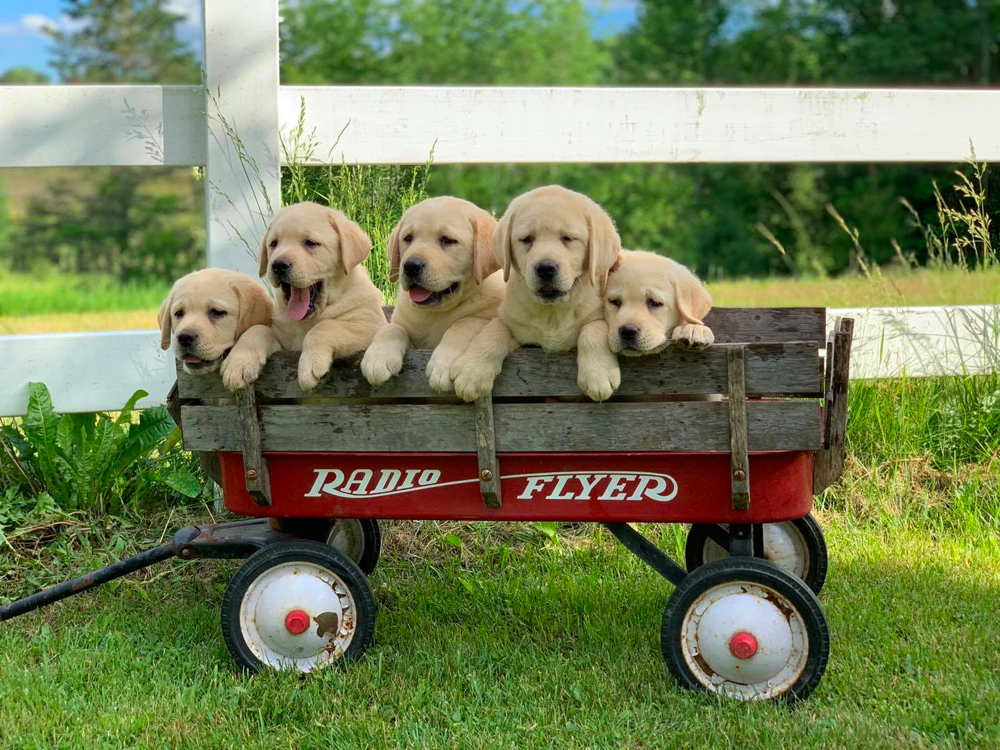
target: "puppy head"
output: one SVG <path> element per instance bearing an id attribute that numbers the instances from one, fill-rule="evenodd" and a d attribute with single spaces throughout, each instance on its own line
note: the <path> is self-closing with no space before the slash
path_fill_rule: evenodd
<path id="1" fill-rule="evenodd" d="M 622 251 L 618 266 L 609 274 L 604 299 L 605 318 L 609 327 L 609 341 L 612 351 L 629 356 L 637 356 L 661 351 L 669 344 L 672 331 L 678 326 L 688 323 L 700 324 L 712 305 L 711 297 L 699 280 L 688 268 L 668 258 L 651 253 L 635 251 Z"/>
<path id="2" fill-rule="evenodd" d="M 173 347 L 174 354 L 188 373 L 207 373 L 218 369 L 224 357 L 244 332 L 253 325 L 269 325 L 271 321 L 272 299 L 260 284 L 246 275 L 222 269 L 204 269 L 190 274 L 178 280 L 161 306 L 158 317 L 162 349 Z"/>
<path id="3" fill-rule="evenodd" d="M 371 241 L 361 228 L 339 211 L 310 202 L 304 202 L 283 208 L 277 213 L 267 229 L 259 251 L 259 274 L 266 277 L 279 292 L 278 302 L 286 307 L 289 318 L 298 321 L 322 312 L 328 297 L 335 296 L 345 283 L 351 270 L 366 258 L 371 249 Z"/>
<path id="4" fill-rule="evenodd" d="M 487 212 L 465 200 L 445 196 L 425 200 L 407 210 L 393 231 L 388 244 L 391 280 L 399 282 L 402 291 L 408 293 L 410 300 L 418 307 L 443 311 L 452 309 L 465 297 L 463 293 L 472 284 L 477 284 L 500 268 L 493 250 L 492 237 L 496 222 Z"/>
<path id="5" fill-rule="evenodd" d="M 551 303 L 563 300 L 585 273 L 590 283 L 603 289 L 609 270 L 616 260 L 621 249 L 620 238 L 609 215 L 589 197 L 558 186 L 546 186 L 523 194 L 512 201 L 494 233 L 496 255 L 503 259 L 504 279 L 508 280 L 512 269 L 521 275 L 529 289 L 542 302 Z"/>

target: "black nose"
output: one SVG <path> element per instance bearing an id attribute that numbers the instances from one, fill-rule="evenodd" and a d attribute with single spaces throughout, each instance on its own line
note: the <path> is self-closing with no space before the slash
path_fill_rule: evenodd
<path id="1" fill-rule="evenodd" d="M 181 347 L 185 348 L 189 348 L 198 341 L 198 334 L 186 331 L 178 334 L 177 340 Z"/>
<path id="2" fill-rule="evenodd" d="M 628 325 L 624 325 L 619 328 L 619 336 L 622 341 L 633 342 L 637 337 L 640 331 L 639 326 L 629 324 Z"/>
<path id="3" fill-rule="evenodd" d="M 283 259 L 277 259 L 272 262 L 271 267 L 273 272 L 277 277 L 282 278 L 287 275 L 293 264 Z"/>
<path id="4" fill-rule="evenodd" d="M 535 266 L 535 273 L 539 280 L 546 281 L 552 281 L 558 273 L 559 267 L 556 262 L 549 260 L 545 260 L 538 262 Z"/>
<path id="5" fill-rule="evenodd" d="M 403 266 L 405 275 L 411 278 L 415 278 L 419 276 L 423 270 L 425 265 L 424 261 L 418 258 L 411 258 L 406 260 Z"/>

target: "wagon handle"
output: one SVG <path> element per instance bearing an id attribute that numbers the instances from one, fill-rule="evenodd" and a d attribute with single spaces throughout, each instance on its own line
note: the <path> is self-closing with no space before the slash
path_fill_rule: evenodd
<path id="1" fill-rule="evenodd" d="M 480 492 L 488 508 L 502 508 L 502 502 L 499 469 L 495 445 L 495 431 L 492 400 L 492 393 L 475 400 L 475 420 L 477 443 Z"/>
<path id="2" fill-rule="evenodd" d="M 239 390 L 235 393 L 237 408 L 238 425 L 240 430 L 246 486 L 248 492 L 255 503 L 260 506 L 268 508 L 271 504 L 271 492 L 268 467 L 262 451 L 261 427 L 256 406 L 255 390 L 253 385 Z"/>
<path id="3" fill-rule="evenodd" d="M 749 475 L 745 374 L 745 349 L 743 345 L 727 347 L 729 434 L 731 457 L 731 487 L 732 507 L 737 510 L 748 510 L 750 506 Z"/>

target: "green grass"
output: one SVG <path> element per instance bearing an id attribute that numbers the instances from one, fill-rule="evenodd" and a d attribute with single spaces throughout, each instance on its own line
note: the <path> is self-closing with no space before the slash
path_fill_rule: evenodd
<path id="1" fill-rule="evenodd" d="M 123 284 L 108 277 L 96 275 L 71 275 L 54 273 L 39 275 L 0 273 L 0 317 L 51 315 L 87 312 L 110 312 L 155 309 L 160 305 L 170 288 L 170 281 Z"/>

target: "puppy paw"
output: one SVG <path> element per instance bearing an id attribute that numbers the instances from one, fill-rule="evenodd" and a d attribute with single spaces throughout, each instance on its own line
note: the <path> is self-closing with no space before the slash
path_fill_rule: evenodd
<path id="1" fill-rule="evenodd" d="M 604 364 L 592 364 L 580 366 L 578 370 L 578 386 L 588 397 L 597 402 L 602 402 L 610 398 L 621 384 L 621 371 L 616 362 Z"/>
<path id="2" fill-rule="evenodd" d="M 436 349 L 428 362 L 425 372 L 426 376 L 431 387 L 434 391 L 444 393 L 451 392 L 454 388 L 451 371 L 454 360 L 448 354 L 440 354 Z"/>
<path id="3" fill-rule="evenodd" d="M 298 378 L 300 389 L 304 392 L 310 392 L 328 372 L 332 364 L 332 354 L 328 352 L 315 350 L 303 351 L 299 359 L 298 370 Z"/>
<path id="4" fill-rule="evenodd" d="M 703 325 L 693 324 L 685 324 L 674 329 L 672 333 L 672 339 L 679 344 L 688 348 L 695 350 L 703 349 L 714 343 L 714 335 L 709 327 Z"/>
<path id="5" fill-rule="evenodd" d="M 392 377 L 398 375 L 403 365 L 403 354 L 395 348 L 385 347 L 371 347 L 366 351 L 361 363 L 361 369 L 364 376 L 370 384 L 377 387 L 382 385 Z"/>
<path id="6" fill-rule="evenodd" d="M 252 384 L 258 379 L 266 360 L 262 352 L 246 348 L 242 350 L 235 349 L 224 359 L 220 369 L 222 380 L 225 387 L 233 393 Z"/>
<path id="7" fill-rule="evenodd" d="M 496 374 L 489 368 L 478 362 L 470 361 L 459 358 L 452 367 L 450 375 L 453 382 L 456 395 L 464 401 L 471 402 L 491 393 Z"/>

